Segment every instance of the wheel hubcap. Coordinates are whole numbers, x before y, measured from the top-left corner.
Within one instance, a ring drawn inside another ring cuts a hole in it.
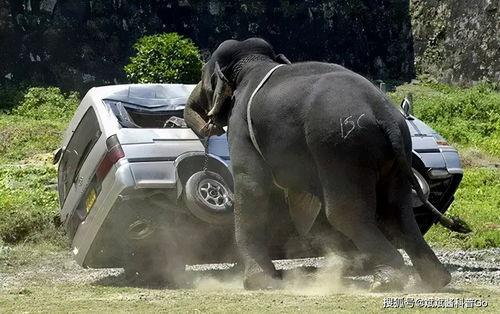
[[[205,179],[200,182],[199,186],[198,191],[201,197],[206,204],[213,208],[224,209],[226,204],[228,200],[228,192],[224,186],[216,180],[210,179]]]

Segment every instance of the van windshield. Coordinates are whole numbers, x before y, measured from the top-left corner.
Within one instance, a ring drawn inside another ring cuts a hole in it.
[[[92,107],[90,107],[81,120],[73,134],[68,144],[64,149],[59,165],[58,175],[59,195],[60,202],[62,206],[72,184],[77,181],[77,176],[79,171],[88,155],[99,138],[101,134],[97,117]]]

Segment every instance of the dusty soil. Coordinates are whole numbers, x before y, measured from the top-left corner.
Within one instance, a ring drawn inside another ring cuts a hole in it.
[[[306,310],[310,312],[353,311],[383,311],[384,299],[390,297],[410,297],[428,299],[436,298],[453,299],[479,299],[488,303],[487,307],[477,307],[474,309],[487,312],[498,310],[500,299],[500,248],[476,251],[446,250],[437,249],[436,253],[452,273],[453,280],[450,285],[438,293],[427,290],[419,285],[418,276],[410,280],[404,291],[382,294],[368,293],[371,277],[342,277],[336,270],[340,265],[340,259],[335,257],[280,261],[276,262],[277,267],[287,270],[285,289],[269,291],[245,291],[242,287],[241,275],[232,264],[193,265],[186,267],[194,285],[186,289],[171,289],[167,286],[153,287],[127,279],[122,269],[83,269],[73,261],[69,252],[33,247],[4,248],[0,252],[0,312],[85,312],[120,311],[213,312],[290,312]],[[468,309],[463,306],[454,308],[460,311]]]

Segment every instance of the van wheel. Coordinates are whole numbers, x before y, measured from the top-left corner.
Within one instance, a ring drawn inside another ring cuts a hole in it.
[[[194,216],[207,223],[221,225],[228,225],[234,223],[233,208],[233,196],[232,192],[222,176],[214,172],[208,171],[200,171],[192,175],[186,182],[184,200],[187,207]]]

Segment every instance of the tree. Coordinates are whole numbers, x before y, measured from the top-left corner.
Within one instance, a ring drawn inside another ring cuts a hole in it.
[[[131,82],[138,83],[196,83],[200,80],[202,64],[201,58],[199,50],[189,38],[185,38],[176,33],[165,33],[142,37],[133,46],[137,52],[136,56],[130,58],[131,62],[123,68]]]

